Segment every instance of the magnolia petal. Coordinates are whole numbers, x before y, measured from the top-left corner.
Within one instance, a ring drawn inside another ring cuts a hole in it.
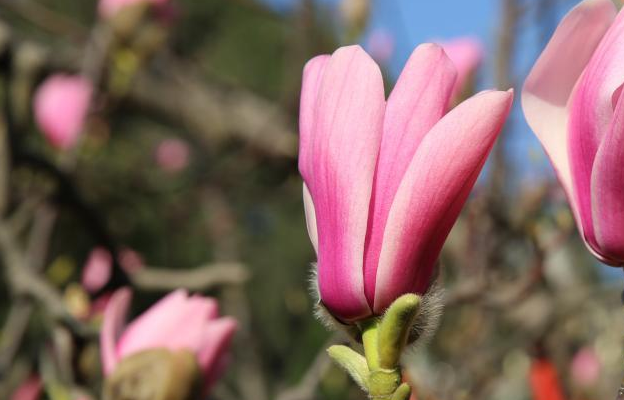
[[[313,160],[312,155],[313,150],[311,145],[315,119],[317,97],[323,74],[325,68],[330,59],[330,55],[320,55],[307,62],[304,68],[300,101],[299,129],[300,133],[299,142],[299,156],[298,161],[299,167],[302,177],[306,180],[312,179],[311,175],[313,168],[312,164]]]
[[[429,285],[434,265],[440,250],[478,174],[509,112],[513,96],[512,92],[488,91],[475,96],[462,103],[440,120],[425,137],[417,150],[399,187],[389,214],[382,246],[376,285],[374,311],[381,314],[399,295],[410,292],[423,293]]]
[[[585,0],[570,11],[559,25],[552,38],[537,61],[525,82],[522,93],[522,105],[526,119],[545,149],[567,194],[571,207],[579,224],[579,229],[583,229],[573,192],[572,174],[569,160],[567,139],[568,113],[567,106],[574,87],[599,43],[615,17],[617,11],[610,0]]]
[[[387,217],[398,187],[416,150],[428,131],[436,124],[445,113],[454,85],[456,77],[455,67],[440,46],[433,44],[423,44],[416,48],[407,63],[388,100],[385,114],[381,144],[373,188],[365,250],[364,272],[365,292],[369,304],[372,308],[375,289],[375,283],[379,257]]]
[[[592,209],[595,232],[598,247],[597,252],[604,255],[601,259],[612,265],[622,265],[624,261],[624,162],[624,104],[623,97],[621,93],[615,110],[615,114],[609,131],[601,143],[595,159],[591,182]]]
[[[176,325],[181,310],[185,309],[187,298],[187,292],[181,288],[171,293],[161,299],[146,311],[131,322],[124,331],[118,343],[118,351],[120,355],[127,355],[137,351],[152,347],[157,343],[165,340],[168,335],[168,328]]]
[[[313,201],[308,188],[304,182],[303,187],[303,195],[304,209],[306,221],[306,225],[309,236],[314,249],[318,255],[318,238],[316,216]]]
[[[203,342],[198,354],[198,362],[205,374],[206,385],[210,386],[217,380],[222,373],[224,369],[223,361],[237,328],[237,321],[227,316],[216,320],[205,326],[203,333]]]
[[[370,316],[370,309],[365,298],[362,272],[365,236],[367,227],[368,213],[376,161],[379,150],[385,104],[383,83],[380,70],[371,58],[357,45],[338,49],[326,65],[318,95],[312,139],[305,145],[311,147],[311,171],[302,173],[315,207],[318,236],[318,273],[319,287],[322,301],[333,314],[346,321]]]
[[[606,33],[590,60],[577,85],[572,97],[569,110],[570,114],[568,138],[568,149],[570,160],[571,171],[574,178],[574,198],[578,208],[583,232],[583,237],[590,246],[596,248],[595,234],[592,221],[591,200],[591,177],[594,161],[600,144],[609,130],[613,116],[613,100],[614,94],[624,81],[624,76],[620,70],[624,62],[624,14],[620,13]]]
[[[101,354],[104,374],[108,375],[112,373],[119,359],[117,351],[117,341],[124,327],[126,318],[130,305],[132,294],[130,288],[121,288],[114,293],[108,302],[104,313],[103,322],[100,337]]]

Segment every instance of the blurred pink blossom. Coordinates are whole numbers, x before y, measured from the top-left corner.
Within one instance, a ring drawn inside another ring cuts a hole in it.
[[[43,388],[42,382],[40,378],[36,375],[32,375],[19,385],[13,393],[10,400],[38,400],[42,394]]]
[[[144,267],[145,263],[142,257],[139,253],[132,249],[128,248],[124,248],[119,251],[118,258],[119,263],[121,267],[127,274],[131,274],[136,272]]]
[[[95,247],[91,252],[83,268],[82,275],[82,285],[85,290],[90,293],[94,293],[101,289],[110,280],[112,269],[112,256],[105,248],[99,247]]]
[[[50,77],[39,86],[34,98],[34,110],[35,120],[50,144],[58,149],[67,150],[76,144],[83,127],[88,110],[93,89],[91,83],[83,77],[57,74]]]
[[[174,350],[186,349],[193,352],[205,379],[205,383],[208,387],[222,374],[230,343],[237,326],[236,321],[230,317],[219,317],[217,303],[214,299],[197,295],[189,296],[185,290],[177,290],[163,298],[125,327],[124,323],[130,304],[132,295],[130,289],[122,288],[114,293],[105,311],[102,329],[100,338],[104,373],[109,376],[121,360],[125,357],[144,350],[159,348]]]
[[[586,347],[580,349],[574,356],[571,363],[571,372],[572,380],[582,386],[591,386],[597,382],[601,372],[601,364],[595,351],[592,348]]]
[[[472,37],[461,37],[440,43],[448,56],[454,64],[457,70],[457,79],[453,91],[453,98],[455,98],[463,92],[470,79],[482,61],[484,56],[484,50],[481,41]]]
[[[159,167],[165,171],[170,172],[177,172],[186,168],[189,162],[189,156],[190,150],[188,144],[182,140],[173,138],[175,139],[164,139],[157,147],[155,153],[155,158]]]
[[[98,10],[100,17],[105,18],[109,18],[113,16],[122,9],[127,6],[142,3],[149,3],[153,5],[159,6],[164,6],[168,4],[169,0],[99,0]]]
[[[394,52],[395,41],[393,36],[387,29],[377,28],[370,33],[366,45],[367,50],[374,59],[380,63],[387,63],[392,56]]]

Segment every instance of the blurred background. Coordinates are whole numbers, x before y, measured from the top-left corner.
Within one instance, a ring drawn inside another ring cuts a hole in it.
[[[517,96],[511,118],[444,249],[438,281],[445,292],[445,310],[437,332],[428,345],[412,350],[404,359],[418,399],[444,400],[461,399],[549,400],[535,394],[546,389],[561,393],[562,399],[591,400],[612,397],[623,373],[622,348],[621,271],[596,264],[579,240],[564,195],[541,148],[523,119],[519,98],[522,82],[563,15],[575,4],[576,0],[483,0],[479,1],[351,0],[174,0],[147,13],[103,19],[94,0],[0,0],[0,261],[3,270],[0,280],[0,398],[7,399],[28,377],[42,377],[46,391],[38,398],[67,399],[72,388],[97,397],[101,383],[97,348],[98,304],[114,289],[130,285],[134,292],[133,312],[137,314],[168,292],[181,286],[219,299],[222,314],[235,316],[240,322],[227,373],[210,394],[210,398],[259,400],[358,399],[365,395],[324,356],[327,345],[345,339],[324,329],[313,317],[314,304],[308,289],[314,254],[306,233],[297,163],[297,120],[302,67],[309,58],[358,42],[377,60],[384,74],[388,93],[414,47],[423,42],[447,43],[466,37],[480,45],[480,57],[459,97],[490,88],[514,88]],[[86,77],[93,85],[89,110],[72,145],[60,145],[36,110],[38,90],[50,76],[61,73]],[[92,288],[84,282],[85,265],[98,247],[111,254],[112,272]]]

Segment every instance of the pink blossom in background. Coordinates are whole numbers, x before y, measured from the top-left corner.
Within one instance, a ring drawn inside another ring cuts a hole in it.
[[[429,288],[440,250],[464,203],[508,115],[513,97],[511,92],[487,91],[470,98],[447,113],[456,78],[456,68],[439,45],[425,44],[414,50],[386,103],[381,72],[373,60],[358,46],[342,47],[332,55],[318,56],[308,62],[304,70],[301,98],[299,168],[304,181],[304,202],[309,235],[318,257],[318,281],[321,300],[332,314],[343,321],[354,321],[381,314],[399,296],[406,293],[425,293]]]
[[[83,77],[57,74],[50,77],[41,84],[34,95],[34,116],[39,127],[50,144],[58,149],[67,150],[75,145],[83,129],[84,122],[88,111],[93,90],[91,83]]]
[[[583,386],[593,386],[598,380],[601,373],[601,364],[595,351],[592,348],[586,347],[580,349],[574,356],[571,363],[571,374],[573,382],[574,382]]]
[[[13,393],[10,400],[39,400],[41,395],[43,392],[43,385],[41,379],[36,375],[32,375],[19,385]]]
[[[145,267],[145,263],[142,256],[137,252],[129,248],[124,248],[119,251],[118,258],[119,263],[121,267],[127,274],[131,274],[136,272]]]
[[[369,34],[366,46],[368,52],[378,63],[387,63],[393,55],[395,44],[394,38],[390,32],[381,28],[377,28]]]
[[[165,171],[170,172],[177,172],[182,170],[188,166],[190,150],[188,145],[185,141],[178,139],[166,139],[161,141],[157,147],[155,153],[155,158],[158,166]]]
[[[463,92],[469,80],[473,75],[483,60],[484,56],[484,50],[483,45],[479,39],[471,37],[461,37],[440,43],[447,55],[455,65],[458,73],[452,97],[455,98]]]
[[[104,18],[108,18],[112,17],[126,6],[129,6],[142,3],[148,3],[157,6],[164,6],[168,4],[170,0],[100,0],[98,6],[98,10],[100,17]]]
[[[222,374],[229,347],[237,325],[235,319],[228,317],[219,317],[217,301],[213,299],[196,295],[189,296],[185,290],[178,290],[167,295],[126,326],[124,322],[131,302],[131,291],[127,288],[122,288],[114,293],[105,311],[100,339],[104,373],[109,376],[121,360],[125,357],[144,350],[156,348],[165,348],[171,350],[185,349],[193,352],[204,375],[206,385],[211,385]]]
[[[522,105],[526,119],[545,149],[565,190],[581,236],[592,253],[604,263],[620,266],[624,263],[624,133],[624,104],[621,86],[624,82],[624,13],[619,13],[611,0],[585,0],[572,9],[563,19],[526,80],[522,95]]]
[[[107,284],[112,274],[112,256],[105,248],[97,247],[92,250],[82,270],[82,285],[85,290],[90,293],[94,293],[98,291]]]

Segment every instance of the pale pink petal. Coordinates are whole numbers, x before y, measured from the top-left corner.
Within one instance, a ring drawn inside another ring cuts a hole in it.
[[[530,73],[524,85],[522,95],[522,106],[528,123],[539,139],[552,162],[560,181],[566,192],[572,209],[579,224],[579,229],[583,229],[573,193],[573,188],[567,140],[568,113],[567,106],[574,87],[600,41],[615,17],[616,11],[610,0],[585,0],[569,12],[559,25],[555,33]]]
[[[509,112],[513,96],[511,92],[490,91],[479,94],[467,100],[452,110],[427,134],[418,148],[398,189],[388,217],[377,274],[374,311],[380,313],[401,294],[412,292],[423,293],[429,285],[433,268],[443,243],[465,200]]]
[[[393,199],[406,170],[425,134],[433,127],[445,113],[456,78],[455,68],[440,46],[432,44],[424,44],[417,47],[408,61],[389,98],[386,109],[379,157],[375,177],[370,210],[365,250],[364,271],[365,291],[368,302],[372,308],[379,257],[387,218]]]
[[[97,247],[92,250],[83,268],[81,282],[84,289],[90,293],[95,293],[105,286],[111,277],[112,269],[112,256],[105,248]]]
[[[204,327],[203,336],[203,344],[198,354],[198,362],[205,375],[205,383],[207,387],[211,386],[219,377],[223,373],[224,367],[222,361],[226,355],[233,337],[237,328],[237,322],[232,318],[228,317],[224,317],[216,320],[212,321]]]
[[[309,156],[314,160],[309,169],[302,172],[315,206],[318,235],[318,275],[321,298],[324,303],[335,315],[346,320],[358,319],[370,315],[370,309],[365,298],[362,272],[364,247],[373,178],[381,137],[385,102],[383,82],[379,68],[369,56],[357,45],[338,49],[326,65],[318,95],[311,139],[305,146],[311,150]]]
[[[624,261],[624,100],[624,96],[620,95],[610,129],[601,143],[594,163],[591,181],[592,210],[595,233],[598,247],[595,249],[597,253],[609,255],[600,257],[603,261],[616,265],[622,265]]]
[[[591,201],[591,175],[595,157],[600,143],[608,131],[613,117],[613,100],[614,94],[624,81],[622,70],[624,63],[624,13],[620,13],[603,38],[578,82],[570,103],[570,118],[568,126],[568,149],[573,180],[574,198],[577,206],[585,240],[592,248],[596,249],[596,240],[592,222]]]
[[[43,392],[43,383],[40,378],[36,375],[32,375],[19,385],[13,393],[10,400],[39,400]]]
[[[309,190],[304,182],[303,187],[303,195],[304,209],[306,220],[306,226],[313,248],[318,255],[318,238],[316,218],[314,206]]]
[[[312,180],[313,164],[312,153],[313,149],[311,144],[315,122],[316,107],[318,94],[322,79],[324,70],[330,59],[330,55],[321,55],[315,57],[307,62],[303,71],[302,86],[300,100],[299,125],[299,156],[298,161],[299,169],[304,180]]]
[[[453,91],[452,97],[456,97],[462,93],[470,78],[483,60],[484,54],[483,46],[480,40],[472,37],[460,37],[455,39],[441,43],[442,47],[457,69],[457,79]]]
[[[198,350],[201,342],[201,333],[203,325],[211,318],[215,318],[217,311],[216,302],[212,299],[197,297],[188,298],[183,290],[179,290],[162,299],[130,324],[120,339],[118,345],[119,355],[122,357],[145,349],[163,347],[175,350],[185,348],[194,351]]]
[[[36,122],[51,145],[57,148],[65,150],[73,147],[76,143],[83,128],[84,121],[88,111],[92,92],[92,85],[88,80],[82,77],[57,74],[50,77],[38,88],[34,98],[34,114]]]
[[[104,374],[108,375],[112,373],[119,359],[117,351],[117,341],[124,327],[132,296],[131,290],[127,288],[123,288],[116,291],[112,296],[105,309],[102,327],[100,337],[101,355]]]

